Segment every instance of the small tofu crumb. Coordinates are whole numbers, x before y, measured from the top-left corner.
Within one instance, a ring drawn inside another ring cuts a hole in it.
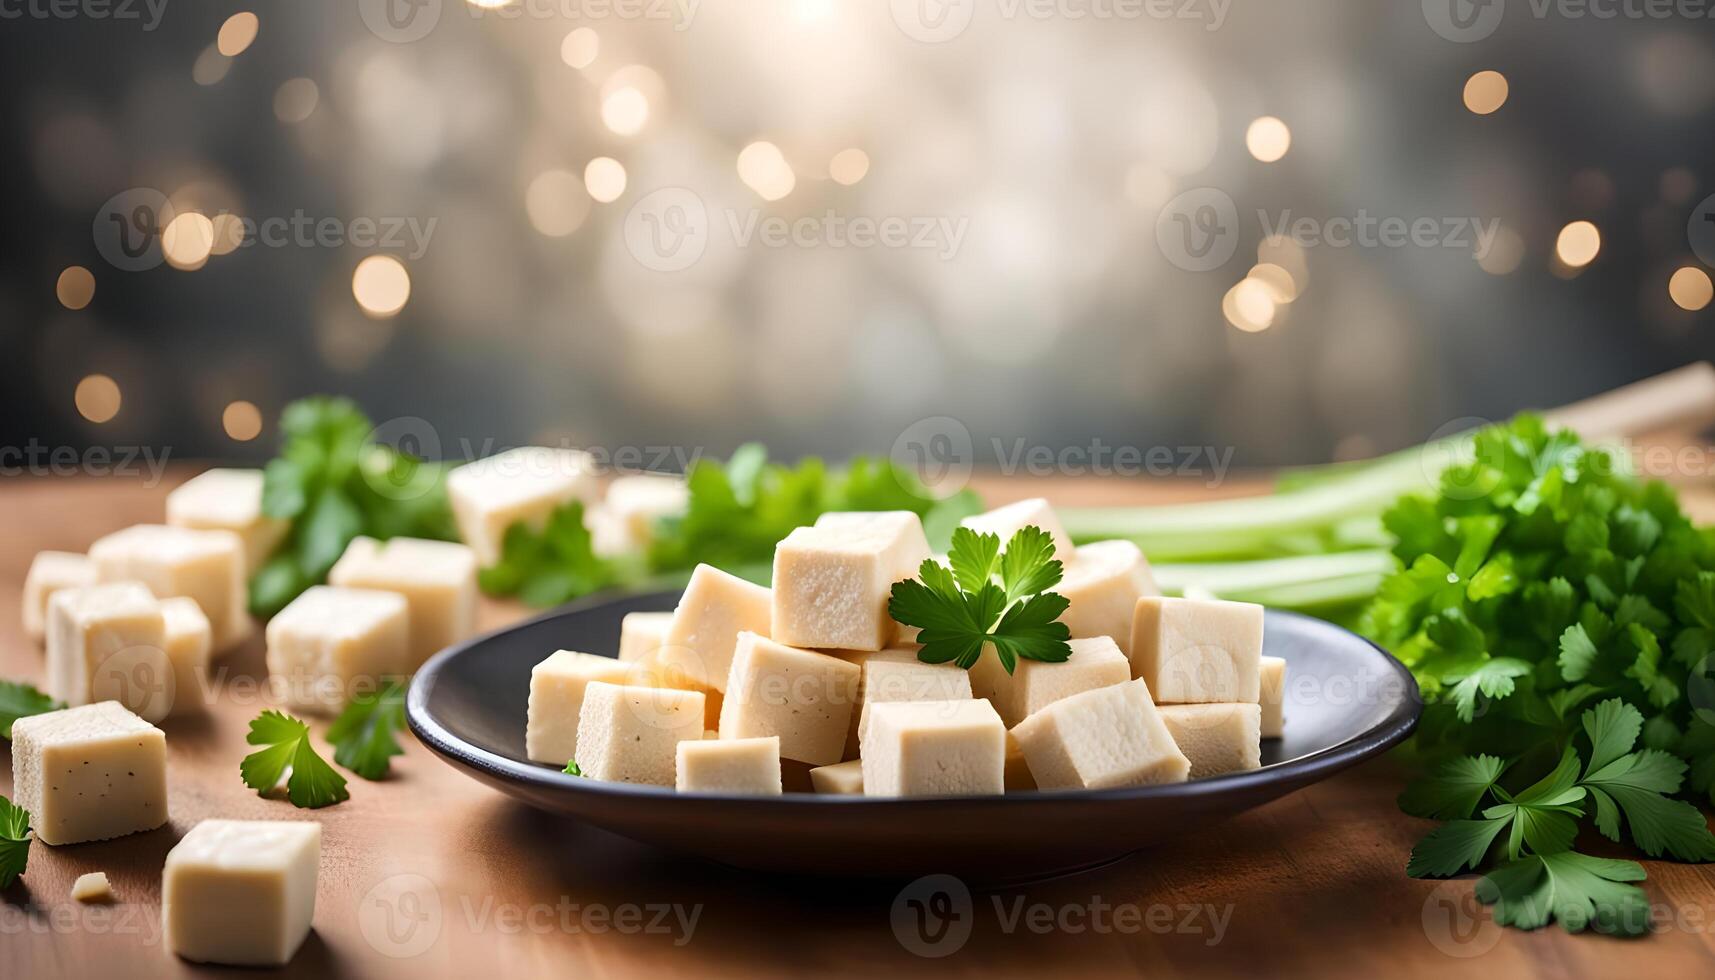
[[[78,902],[87,903],[102,903],[111,902],[114,897],[107,877],[104,872],[85,873],[77,878],[71,889],[71,897]]]

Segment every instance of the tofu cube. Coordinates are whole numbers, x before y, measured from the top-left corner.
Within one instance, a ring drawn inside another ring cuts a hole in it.
[[[585,687],[577,740],[579,766],[585,777],[603,781],[626,782],[675,787],[679,742],[703,740],[704,696],[699,692],[613,684],[594,680]]]
[[[769,636],[772,600],[771,590],[706,565],[697,565],[675,610],[657,660],[661,665],[713,690],[725,691],[739,634],[746,631]]]
[[[1141,679],[1121,684],[1097,688],[1056,701],[1025,719],[1012,730],[1037,786],[1043,790],[1124,787],[1186,781],[1191,764],[1174,741],[1152,699],[1148,685]]]
[[[588,683],[595,681],[624,685],[635,683],[637,665],[594,654],[560,650],[536,665],[532,670],[527,711],[526,754],[531,761],[546,763],[561,768],[577,757],[577,740],[582,705]]]
[[[289,521],[265,516],[262,505],[264,480],[263,470],[215,468],[192,478],[169,493],[166,503],[166,523],[171,526],[201,530],[223,530],[237,534],[242,543],[247,576],[252,574],[270,558],[290,530]]]
[[[1263,642],[1263,607],[1257,604],[1208,599],[1144,597],[1136,604],[1131,655],[1134,675],[1146,681],[1159,703],[1258,702],[1260,697],[1260,661]]]
[[[104,872],[97,871],[80,875],[74,882],[70,893],[73,900],[82,903],[109,903],[114,898],[109,881]]]
[[[1003,793],[1007,731],[998,713],[983,699],[965,700],[894,702],[874,704],[869,720],[861,765],[865,796],[979,795]]]
[[[688,505],[688,489],[683,479],[675,476],[652,474],[632,474],[615,478],[610,484],[601,507],[611,522],[614,534],[624,550],[638,550],[647,546],[655,537],[655,524],[660,518],[682,514]]]
[[[1190,761],[1190,779],[1260,768],[1260,705],[1252,703],[1199,703],[1159,706],[1158,710],[1177,746]]]
[[[847,747],[847,758],[856,757],[872,704],[906,701],[934,701],[968,699],[973,697],[969,673],[955,664],[932,664],[919,661],[914,650],[891,649],[864,655],[859,663],[861,671],[856,697],[858,706]]]
[[[288,963],[309,934],[314,913],[322,834],[321,824],[314,821],[260,821],[213,819],[199,822],[168,852],[162,874],[163,935],[167,949],[186,960],[236,966],[276,966]]]
[[[916,576],[920,563],[932,555],[919,518],[909,511],[824,514],[814,526],[797,528],[776,545],[773,568],[772,638],[792,646],[876,651],[884,648],[894,635],[895,625],[886,610],[893,583]]]
[[[653,657],[666,640],[673,616],[673,612],[632,612],[622,618],[618,657],[621,661],[636,662]]]
[[[587,453],[578,450],[537,447],[520,447],[460,466],[447,475],[447,489],[451,507],[462,540],[474,550],[481,565],[487,567],[500,561],[505,531],[518,522],[539,530],[555,509],[574,499],[591,504],[598,494],[595,460]]]
[[[397,537],[384,542],[361,536],[353,540],[329,573],[329,585],[392,591],[405,597],[408,617],[408,669],[413,671],[433,654],[475,633],[478,604],[477,564],[474,550],[459,543]]]
[[[843,762],[810,769],[809,775],[814,792],[835,795],[863,795],[862,762],[859,758]]]
[[[148,587],[157,598],[186,597],[196,600],[210,621],[215,655],[232,650],[251,635],[253,628],[247,607],[247,577],[243,543],[234,532],[222,530],[199,530],[161,525],[137,525],[98,539],[88,551],[100,582],[137,581]]]
[[[96,584],[95,568],[85,555],[53,551],[42,551],[35,556],[26,575],[22,596],[22,622],[25,633],[33,641],[42,642],[46,635],[48,601],[52,594],[62,589]]]
[[[1282,738],[1284,725],[1284,695],[1286,676],[1286,661],[1281,657],[1263,656],[1260,660],[1260,696],[1259,701],[1261,710],[1260,733],[1262,738]]]
[[[1129,661],[1110,637],[1069,640],[1072,655],[1062,663],[1019,659],[1013,673],[1008,676],[992,651],[985,654],[982,662],[993,689],[988,696],[1005,723],[1013,726],[1054,701],[1095,688],[1124,683],[1132,678]]]
[[[146,587],[132,581],[60,590],[50,598],[47,644],[47,694],[71,707],[113,700],[151,722],[167,717],[176,699],[175,675],[167,653],[165,621],[159,603]]]
[[[1052,590],[1069,600],[1069,606],[1060,618],[1074,638],[1110,637],[1124,654],[1130,655],[1132,625],[1138,598],[1160,594],[1149,565],[1139,548],[1130,541],[1099,541],[1079,547],[1065,567],[1063,580]]]
[[[751,738],[682,741],[677,744],[676,787],[679,792],[703,792],[748,795],[781,795],[783,791],[781,772],[780,741],[776,736]]]
[[[725,699],[722,693],[690,676],[680,667],[662,664],[658,656],[653,654],[631,663],[636,669],[635,675],[627,682],[635,686],[657,687],[685,691],[693,691],[703,694],[705,701],[705,729],[718,729],[720,713]]]
[[[13,723],[11,746],[15,804],[30,812],[36,836],[43,844],[60,845],[108,839],[161,827],[168,819],[165,736],[159,729],[111,700],[18,719]]]
[[[164,646],[174,679],[173,688],[174,694],[169,715],[195,714],[205,710],[208,703],[206,688],[212,648],[211,627],[200,606],[192,599],[177,597],[160,601],[165,633]]]
[[[790,647],[750,632],[740,633],[719,720],[720,738],[727,739],[779,735],[781,757],[817,766],[842,762],[861,675],[859,666],[832,655]]]
[[[268,623],[266,631],[266,662],[276,694],[291,708],[313,713],[335,714],[356,695],[375,692],[388,679],[408,674],[408,618],[406,598],[394,592],[333,586],[315,586],[300,594]]]
[[[1002,552],[1016,532],[1025,527],[1034,526],[1048,533],[1053,540],[1056,556],[1064,563],[1071,561],[1075,550],[1072,541],[1045,498],[1030,498],[964,519],[960,524],[979,533],[994,534],[999,537]]]

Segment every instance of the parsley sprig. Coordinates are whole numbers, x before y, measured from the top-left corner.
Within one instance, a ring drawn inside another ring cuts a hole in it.
[[[66,706],[30,685],[8,681],[0,681],[0,738],[10,739],[14,722],[21,718],[61,709]]]
[[[246,742],[266,747],[244,758],[240,765],[243,782],[263,795],[277,786],[289,767],[287,794],[293,805],[302,808],[320,808],[341,802],[349,798],[345,779],[314,750],[309,734],[309,726],[299,719],[275,710],[265,710],[251,722]]]
[[[1451,761],[1401,795],[1400,806],[1411,814],[1450,821],[1427,835],[1413,850],[1406,872],[1414,877],[1448,876],[1483,866],[1496,849],[1504,860],[1476,887],[1479,900],[1494,906],[1496,922],[1537,929],[1554,919],[1571,932],[1594,926],[1598,931],[1631,935],[1648,930],[1648,902],[1642,890],[1628,883],[1645,879],[1645,871],[1636,862],[1591,857],[1571,851],[1588,803],[1598,832],[1614,842],[1622,842],[1622,823],[1632,843],[1650,857],[1670,856],[1685,861],[1715,861],[1715,840],[1698,808],[1675,798],[1689,767],[1673,754],[1653,748],[1635,749],[1646,722],[1637,708],[1615,697],[1582,713],[1581,728],[1590,745],[1586,761],[1569,745],[1551,771],[1521,791],[1509,792],[1500,782],[1511,765],[1493,756],[1465,757]]]
[[[929,663],[954,663],[968,670],[977,664],[986,646],[992,645],[1005,671],[1012,674],[1019,658],[1056,663],[1070,658],[1069,628],[1058,620],[1070,603],[1064,596],[1047,591],[1062,580],[1063,564],[1055,557],[1052,536],[1038,527],[1026,527],[1015,533],[1002,553],[999,537],[960,527],[953,531],[947,565],[928,558],[919,568],[919,579],[894,583],[889,602],[889,614],[898,622],[919,628],[919,660]]]
[[[389,681],[376,693],[356,695],[330,726],[326,734],[327,741],[335,747],[335,761],[364,779],[374,781],[384,779],[390,770],[390,758],[404,754],[395,735],[405,727],[404,707],[405,687],[396,681]]]
[[[4,796],[0,796],[0,889],[8,887],[25,873],[32,839],[30,823],[31,817],[28,811],[14,804]]]

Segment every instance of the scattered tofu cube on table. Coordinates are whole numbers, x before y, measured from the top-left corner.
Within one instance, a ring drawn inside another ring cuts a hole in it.
[[[89,557],[95,564],[99,582],[137,581],[148,587],[157,598],[186,597],[196,600],[210,621],[215,655],[226,653],[247,639],[254,629],[247,609],[247,583],[244,547],[238,535],[228,530],[202,530],[162,525],[137,525],[103,537],[90,546]]]
[[[628,662],[641,662],[648,658],[652,658],[665,643],[673,616],[673,612],[631,612],[622,617],[618,659]]]
[[[749,795],[781,795],[783,791],[781,773],[780,740],[774,736],[748,738],[680,741],[677,745],[676,787],[679,792],[704,792]]]
[[[963,519],[961,525],[979,533],[997,535],[1003,552],[1010,539],[1021,529],[1032,526],[1037,527],[1049,534],[1054,544],[1056,557],[1064,564],[1072,560],[1075,549],[1071,539],[1046,499],[1042,498],[1031,498]]]
[[[1191,764],[1172,738],[1143,679],[1086,691],[1049,704],[1011,729],[1039,789],[1113,788],[1186,781]]]
[[[587,453],[578,450],[537,447],[520,447],[460,466],[449,473],[446,486],[453,515],[463,541],[473,549],[483,568],[499,562],[506,530],[518,522],[539,530],[555,509],[573,500],[592,503],[598,494],[595,459]]]
[[[74,882],[70,893],[73,900],[83,903],[105,903],[113,900],[113,895],[109,881],[105,873],[99,871],[81,874]]]
[[[170,713],[176,700],[175,675],[166,647],[166,626],[160,603],[146,587],[131,581],[60,590],[50,598],[47,644],[47,694],[71,707],[115,700],[147,721],[160,721]]]
[[[1251,603],[1204,599],[1145,597],[1136,602],[1131,655],[1134,675],[1146,681],[1157,703],[1258,702],[1260,698],[1260,663],[1263,640],[1263,606]]]
[[[654,537],[655,522],[661,518],[684,513],[688,504],[688,489],[684,480],[676,476],[653,474],[630,474],[615,478],[609,485],[601,508],[610,524],[615,542],[622,550],[636,550],[646,547]]]
[[[985,699],[875,703],[870,713],[861,761],[863,789],[865,796],[978,795],[1003,793],[1007,731],[999,715]]]
[[[1158,710],[1177,746],[1190,762],[1190,779],[1260,768],[1260,706],[1253,703],[1198,703],[1159,706]]]
[[[407,601],[401,594],[387,591],[316,585],[299,595],[269,622],[266,629],[266,663],[276,692],[289,707],[313,713],[335,714],[356,695],[375,692],[387,679],[400,677],[409,672]]]
[[[182,596],[159,601],[164,623],[164,646],[174,678],[170,715],[194,714],[206,709],[205,690],[211,657],[212,643],[211,627],[201,608],[194,600]]]
[[[818,793],[838,795],[863,795],[862,759],[852,759],[841,763],[811,768],[809,774],[813,790]]]
[[[993,651],[986,651],[979,663],[980,671],[973,668],[973,685],[982,680],[988,688],[986,695],[1007,725],[1015,725],[1054,701],[1095,688],[1123,683],[1131,679],[1130,662],[1111,638],[1104,636],[1068,641],[1073,654],[1061,663],[1020,658],[1009,676]]]
[[[190,529],[231,531],[241,538],[247,576],[252,574],[270,558],[290,530],[289,521],[265,516],[262,505],[264,478],[263,470],[214,468],[190,479],[169,493],[166,503],[166,524]]]
[[[658,664],[688,679],[718,691],[725,691],[739,634],[746,631],[769,636],[772,612],[772,592],[768,589],[707,565],[697,565],[673,614],[665,640],[657,654]]]
[[[910,511],[824,514],[814,526],[797,528],[777,544],[773,560],[771,638],[798,647],[880,651],[894,636],[895,624],[886,611],[893,583],[916,576],[920,563],[932,555],[919,518]]]
[[[781,757],[818,766],[842,762],[861,673],[859,666],[837,656],[788,646],[749,631],[739,634],[722,705],[719,728],[721,739],[779,735]]]
[[[915,650],[890,649],[858,655],[854,658],[861,670],[857,693],[857,710],[847,747],[847,757],[855,757],[861,745],[861,735],[872,703],[885,703],[901,701],[952,700],[973,698],[970,673],[954,664],[931,664],[920,661]]]
[[[586,685],[580,712],[576,759],[584,776],[595,780],[636,783],[671,787],[676,785],[679,742],[703,740],[704,696],[698,692],[615,684],[594,680]]]
[[[533,668],[527,710],[526,751],[530,760],[562,767],[577,757],[577,742],[581,710],[587,686],[594,681],[625,685],[635,683],[637,665],[594,654],[561,650],[554,653]]]
[[[1069,606],[1059,619],[1067,625],[1073,638],[1110,637],[1121,651],[1129,655],[1133,620],[1138,599],[1161,594],[1141,549],[1131,542],[1115,540],[1092,543],[1078,547],[1065,565],[1062,581],[1051,590],[1068,599]]]
[[[276,966],[288,963],[307,937],[313,920],[322,836],[321,824],[314,821],[261,821],[210,819],[194,825],[166,856],[162,876],[163,936],[167,949],[186,960],[236,966]]]
[[[1279,738],[1283,736],[1284,724],[1284,699],[1287,662],[1281,657],[1263,656],[1260,660],[1260,706],[1261,710],[1260,733],[1262,738]]]
[[[15,804],[31,813],[36,837],[45,844],[60,845],[108,839],[161,827],[168,819],[165,737],[161,730],[111,700],[18,719],[14,724],[11,745]]]
[[[62,589],[92,585],[96,583],[95,567],[84,554],[43,550],[35,556],[26,575],[22,597],[22,625],[27,636],[37,642],[44,641],[46,634],[48,600],[53,593]]]
[[[352,540],[327,577],[331,585],[396,592],[406,599],[408,619],[408,668],[413,671],[433,654],[475,633],[478,604],[477,561],[472,548],[453,542],[394,537],[386,541],[360,536]]]

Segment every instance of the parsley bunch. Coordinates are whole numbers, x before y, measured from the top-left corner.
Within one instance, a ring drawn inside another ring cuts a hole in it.
[[[929,663],[954,663],[967,670],[976,665],[987,645],[992,645],[1003,667],[1012,674],[1019,658],[1058,663],[1070,658],[1069,628],[1058,620],[1070,604],[1065,597],[1047,590],[1060,582],[1063,572],[1050,535],[1038,527],[1025,527],[1014,534],[1002,554],[1000,537],[960,527],[953,530],[947,566],[927,558],[919,568],[919,579],[894,583],[889,602],[889,613],[896,621],[919,628],[919,660]]]
[[[503,537],[501,558],[495,565],[479,570],[478,581],[484,592],[493,595],[517,595],[525,604],[541,607],[558,605],[577,597],[637,579],[624,562],[606,560],[594,553],[592,536],[585,523],[583,503],[572,500],[555,509],[542,529],[534,529],[524,523],[512,524]]]
[[[1591,857],[1571,851],[1587,804],[1593,806],[1595,829],[1610,840],[1622,841],[1622,822],[1632,843],[1650,857],[1670,856],[1685,861],[1715,861],[1715,839],[1695,805],[1671,798],[1681,787],[1687,764],[1668,752],[1649,748],[1633,751],[1645,722],[1638,708],[1614,698],[1583,712],[1580,724],[1589,747],[1587,762],[1568,744],[1554,769],[1522,790],[1510,792],[1500,784],[1511,764],[1489,755],[1458,757],[1403,793],[1400,806],[1413,815],[1451,821],[1427,835],[1413,850],[1406,872],[1413,877],[1449,876],[1485,865],[1494,850],[1506,859],[1477,886],[1478,900],[1494,906],[1496,922],[1537,929],[1555,918],[1570,932],[1592,926],[1603,932],[1634,935],[1649,929],[1649,906],[1642,890],[1627,883],[1644,879],[1644,871],[1634,862]]]

